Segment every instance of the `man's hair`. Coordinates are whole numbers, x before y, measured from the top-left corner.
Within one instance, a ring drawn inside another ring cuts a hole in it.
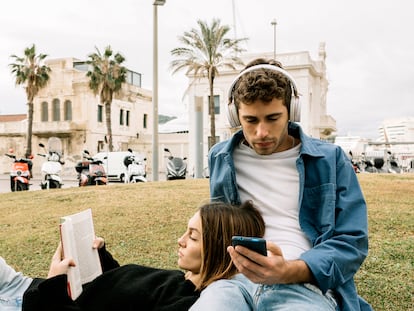
[[[283,100],[283,104],[287,107],[289,111],[292,94],[292,88],[289,79],[281,73],[267,68],[262,68],[242,74],[234,87],[233,96],[235,104],[238,110],[240,102],[249,104],[257,100],[260,100],[264,102],[271,102],[274,98]],[[263,64],[276,66],[283,69],[281,63],[272,59],[267,60],[263,58],[258,58],[247,64],[244,70],[250,67]]]
[[[199,211],[202,225],[202,264],[200,270],[200,275],[201,281],[198,289],[203,289],[216,280],[229,278],[234,275],[237,271],[226,248],[231,245],[231,240],[232,236],[236,235],[256,237],[263,237],[265,230],[265,226],[264,221],[260,213],[253,205],[252,201],[247,201],[239,206],[219,202],[209,203],[202,206]]]

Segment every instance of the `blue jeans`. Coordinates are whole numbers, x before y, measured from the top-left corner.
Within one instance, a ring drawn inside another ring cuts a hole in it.
[[[202,291],[200,297],[188,311],[250,311],[256,310],[253,299],[253,294],[259,286],[249,281],[241,274],[237,274],[231,279],[222,279],[214,282]]]
[[[8,265],[2,257],[0,257],[0,311],[21,311],[22,307],[23,294],[32,282],[32,279],[23,275],[23,274],[16,272],[13,268]]]
[[[232,311],[236,310],[241,311],[300,311],[304,310],[309,311],[336,311],[336,302],[331,293],[323,295],[319,288],[310,284],[288,284],[262,285],[254,284],[241,274],[237,274],[234,278],[226,280],[220,280],[213,283],[203,290],[200,297],[197,301],[190,309],[190,311]]]
[[[277,284],[273,285],[260,285],[255,295],[255,298],[257,310],[264,311],[294,311],[298,310],[315,311],[335,311],[337,307],[337,304],[333,296],[330,292],[324,295],[322,293],[318,287],[311,284]]]

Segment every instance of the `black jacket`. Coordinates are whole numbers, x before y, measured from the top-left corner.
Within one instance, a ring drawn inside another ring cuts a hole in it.
[[[140,310],[166,310],[170,311],[177,310],[188,310],[193,303],[198,299],[199,293],[192,282],[185,279],[183,271],[158,269],[133,264],[121,266],[114,260],[110,254],[103,249],[100,252],[102,265],[104,273],[91,282],[84,285],[82,294],[74,301],[67,295],[67,275],[61,275],[48,279],[35,279],[25,293],[23,299],[23,311],[82,311],[91,310],[95,311]]]

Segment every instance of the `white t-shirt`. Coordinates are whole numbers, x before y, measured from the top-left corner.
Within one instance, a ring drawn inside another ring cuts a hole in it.
[[[264,219],[266,226],[265,238],[273,242],[281,248],[285,259],[290,260],[298,259],[301,253],[311,248],[310,242],[301,229],[299,223],[299,175],[296,166],[296,160],[299,154],[300,144],[293,148],[282,152],[274,153],[270,155],[258,155],[254,150],[242,143],[234,150],[234,161],[236,173],[236,178],[241,201],[252,200],[254,204],[260,211]]]

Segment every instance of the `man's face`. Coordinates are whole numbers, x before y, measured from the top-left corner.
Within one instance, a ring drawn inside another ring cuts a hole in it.
[[[283,100],[274,98],[271,102],[265,102],[258,100],[248,104],[240,103],[238,112],[241,125],[242,125],[244,136],[247,142],[256,153],[262,155],[268,155],[286,150],[290,148],[293,140],[288,139],[288,113],[287,108],[283,105]]]

